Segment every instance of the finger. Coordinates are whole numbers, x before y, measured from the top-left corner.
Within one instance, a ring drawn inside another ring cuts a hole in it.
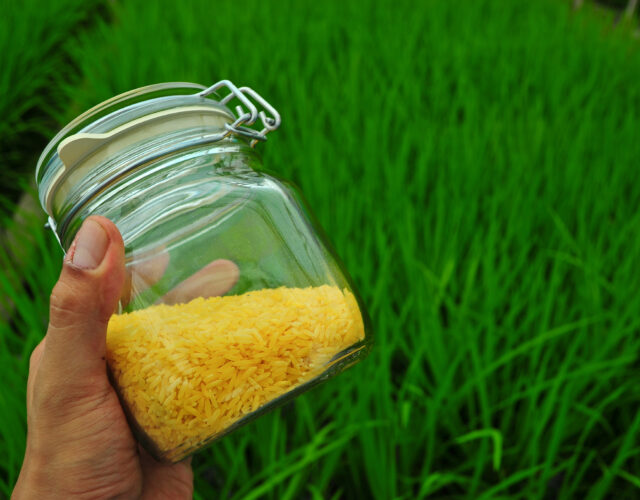
[[[169,254],[164,249],[153,257],[140,262],[136,264],[132,271],[132,294],[137,295],[143,292],[158,282],[164,275],[168,266],[169,260]]]
[[[29,414],[29,410],[32,406],[33,398],[33,389],[34,381],[37,375],[41,360],[44,348],[45,342],[44,338],[34,349],[30,357],[29,364],[29,372],[27,382],[27,409]]]
[[[106,376],[105,355],[106,331],[109,319],[117,304],[124,281],[124,245],[120,234],[115,225],[103,217],[91,216],[84,222],[66,256],[60,277],[51,294],[49,326],[41,361],[41,368],[53,368],[61,377],[71,377],[75,380],[82,380],[86,377]]]
[[[162,297],[161,302],[168,304],[186,303],[198,297],[208,297],[224,295],[233,287],[238,280],[239,276],[239,271],[238,267],[234,262],[224,259],[220,259],[212,262],[182,282]]]
[[[158,282],[164,275],[169,263],[169,254],[163,245],[151,256],[142,257],[138,256],[135,257],[136,263],[129,268],[127,270],[121,301],[123,306],[127,305],[139,295]]]

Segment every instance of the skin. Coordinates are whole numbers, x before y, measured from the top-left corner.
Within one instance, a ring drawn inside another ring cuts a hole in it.
[[[104,256],[96,267],[87,269],[73,264],[76,242],[67,253],[59,280],[52,291],[50,303],[50,322],[45,337],[32,353],[27,388],[28,435],[24,462],[12,496],[13,500],[34,499],[137,498],[158,500],[193,498],[193,475],[189,459],[173,465],[156,462],[138,445],[130,430],[117,396],[107,377],[106,356],[106,332],[109,319],[130,280],[125,270],[123,240],[115,225],[105,218],[93,216],[88,219],[100,225],[106,234],[107,246]],[[227,278],[218,278],[212,294],[225,293],[237,280],[237,267],[231,261],[216,261],[205,268],[219,276],[221,271]],[[194,284],[208,272],[203,270],[192,280],[185,280],[184,296],[194,295]],[[171,292],[172,302],[180,297],[180,286]],[[156,274],[162,275],[168,264],[161,258],[162,271]]]

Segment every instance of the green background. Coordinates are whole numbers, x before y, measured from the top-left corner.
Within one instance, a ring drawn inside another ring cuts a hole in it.
[[[640,211],[640,129],[640,51],[633,23],[589,3],[574,13],[568,1],[436,0],[298,1],[86,2],[73,0],[0,2],[0,163],[4,241],[0,279],[0,497],[10,495],[24,453],[25,423],[24,394],[29,354],[46,329],[48,296],[61,265],[61,252],[36,216],[16,214],[12,204],[29,184],[39,152],[60,125],[101,100],[139,86],[166,81],[190,81],[207,84],[226,78],[259,91],[280,111],[284,123],[262,148],[265,167],[297,183],[356,282],[372,317],[377,343],[368,359],[287,406],[244,427],[195,457],[196,498],[403,498],[557,498],[640,498],[640,360]]]

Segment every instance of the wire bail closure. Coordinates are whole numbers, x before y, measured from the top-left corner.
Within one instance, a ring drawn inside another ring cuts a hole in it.
[[[246,86],[238,88],[230,80],[221,80],[198,94],[195,94],[201,97],[206,97],[213,93],[218,93],[218,90],[226,88],[230,92],[219,101],[222,105],[228,105],[234,98],[241,102],[234,107],[238,118],[231,124],[225,124],[227,133],[223,134],[222,139],[232,133],[244,136],[251,139],[250,147],[254,147],[258,141],[265,141],[268,133],[278,128],[281,123],[281,117],[274,107],[269,104],[265,99],[254,90]],[[259,116],[263,129],[259,131],[249,127],[255,123]],[[256,102],[262,109],[258,110],[252,100]],[[266,110],[270,116],[265,112]]]

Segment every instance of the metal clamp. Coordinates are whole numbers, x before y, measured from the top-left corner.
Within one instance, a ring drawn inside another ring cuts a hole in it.
[[[255,91],[247,86],[238,88],[230,80],[221,80],[198,94],[197,95],[201,97],[205,97],[221,89],[225,88],[230,91],[219,102],[225,106],[236,97],[240,103],[235,106],[235,110],[237,115],[236,120],[231,124],[225,124],[227,133],[222,136],[226,137],[232,133],[248,137],[251,141],[250,146],[254,147],[257,142],[266,140],[266,135],[270,132],[277,129],[281,123],[281,117],[274,107],[269,104],[266,100]],[[260,131],[250,128],[256,121],[259,116],[263,127]],[[255,101],[262,109],[258,110],[253,101]]]

